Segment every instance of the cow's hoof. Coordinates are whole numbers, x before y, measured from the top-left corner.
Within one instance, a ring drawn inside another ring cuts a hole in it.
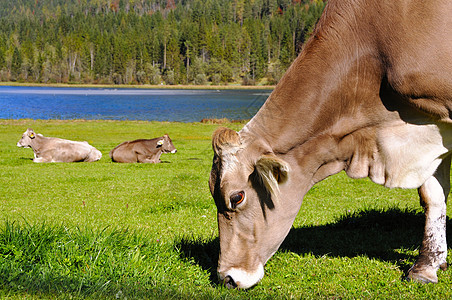
[[[408,275],[406,276],[406,280],[408,281],[412,281],[421,283],[425,284],[430,283],[436,283],[438,282],[438,278],[435,269],[430,267],[420,267],[416,264],[411,267],[412,268],[408,271]]]

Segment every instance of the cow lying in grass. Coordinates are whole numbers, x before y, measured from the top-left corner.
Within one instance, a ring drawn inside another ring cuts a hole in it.
[[[22,137],[17,144],[17,147],[32,148],[34,153],[34,157],[33,161],[38,163],[43,162],[93,162],[99,160],[102,156],[101,152],[86,142],[73,141],[69,140],[52,137],[45,137],[41,134],[37,134],[30,128],[23,133]]]
[[[161,162],[160,157],[162,153],[176,153],[177,150],[173,144],[171,139],[166,133],[164,136],[152,139],[140,139],[131,141],[127,141],[120,144],[113,149],[109,153],[111,158],[113,162],[128,163],[133,163],[137,162],[142,163],[157,163]]]

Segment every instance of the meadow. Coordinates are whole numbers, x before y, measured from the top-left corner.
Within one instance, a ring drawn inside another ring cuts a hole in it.
[[[212,159],[211,134],[219,125],[214,124],[129,121],[83,121],[0,120],[0,298],[5,299],[338,299],[445,299],[452,297],[452,270],[439,271],[439,284],[422,284],[404,281],[404,275],[416,258],[422,237],[423,216],[416,190],[389,190],[366,180],[351,180],[343,173],[333,176],[316,185],[305,197],[300,211],[288,236],[278,252],[267,262],[265,278],[251,290],[229,290],[221,286],[216,279],[216,268],[219,248],[216,209],[208,188],[208,180]],[[32,149],[17,148],[16,143],[28,127],[43,135],[87,141],[103,153],[102,160],[92,163],[69,163],[37,164],[32,161]],[[162,164],[113,164],[107,153],[121,141],[156,137],[169,133],[177,150],[177,154],[162,154]],[[448,241],[452,241],[451,207],[448,211]],[[221,125],[238,130],[244,125],[238,122]],[[452,261],[450,246],[448,260]]]

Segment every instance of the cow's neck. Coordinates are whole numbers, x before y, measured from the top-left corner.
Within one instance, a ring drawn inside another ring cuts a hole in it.
[[[335,36],[336,31],[330,31],[320,28],[306,45],[302,53],[294,62],[258,113],[240,132],[252,139],[264,139],[274,153],[288,160],[307,184],[306,191],[316,182],[345,168],[354,150],[354,143],[360,142],[358,138],[374,134],[373,128],[386,120],[397,117],[397,113],[388,112],[380,99],[380,89],[383,76],[383,68],[374,47],[362,40],[354,40],[355,34],[344,28],[336,32],[345,32],[343,36]]]
[[[40,153],[41,153],[42,148],[44,147],[47,142],[48,138],[41,135],[36,134],[34,139],[31,140],[30,146],[36,155]]]

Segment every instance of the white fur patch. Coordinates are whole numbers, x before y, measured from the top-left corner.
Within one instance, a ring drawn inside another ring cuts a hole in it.
[[[229,172],[235,169],[238,164],[238,160],[235,154],[236,153],[232,153],[226,152],[227,153],[223,153],[221,157],[223,173],[225,172]]]
[[[255,285],[256,284],[263,278],[264,274],[264,268],[262,264],[259,264],[259,265],[256,271],[252,273],[247,272],[241,269],[233,268],[230,269],[226,271],[224,276],[220,276],[220,280],[222,281],[228,276],[230,276],[234,281],[237,285],[238,288],[245,289],[249,288]]]
[[[437,125],[415,125],[403,123],[395,126],[384,127],[380,129],[377,136],[381,162],[383,164],[384,172],[375,172],[370,178],[375,182],[390,188],[416,188],[423,184],[435,171],[441,162],[444,154],[448,153],[452,145],[452,130],[441,130]]]

